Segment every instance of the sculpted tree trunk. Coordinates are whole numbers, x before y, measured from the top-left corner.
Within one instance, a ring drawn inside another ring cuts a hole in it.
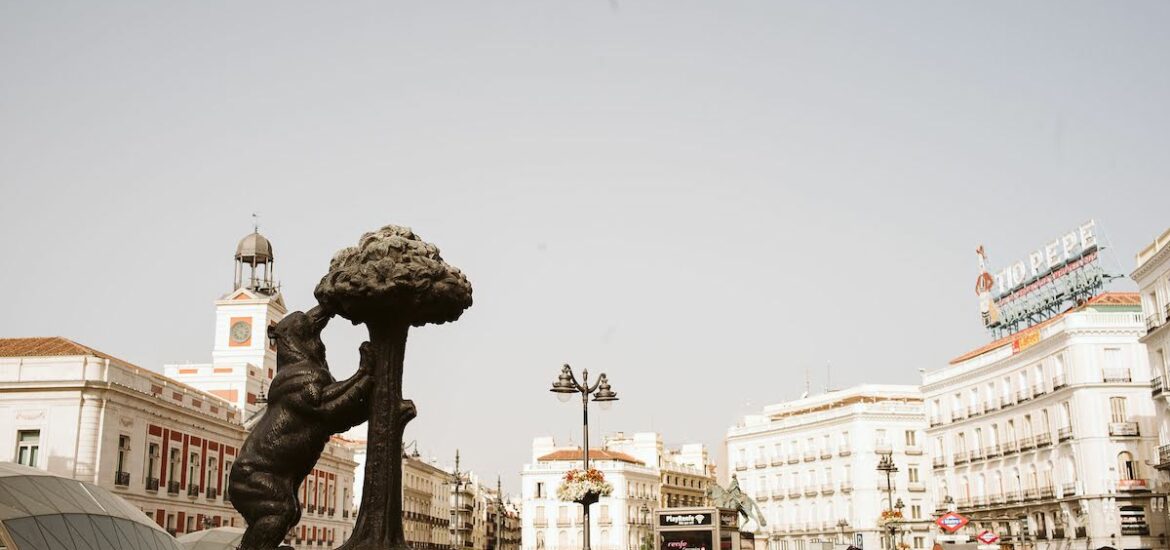
[[[401,520],[403,434],[407,423],[415,417],[417,412],[412,401],[403,399],[402,381],[404,357],[409,325],[401,320],[367,321],[373,359],[375,386],[371,396],[364,484],[358,517],[350,543],[340,547],[346,549],[400,549],[407,548]]]
[[[472,302],[470,283],[460,271],[444,262],[435,246],[421,240],[409,229],[391,225],[362,236],[358,246],[340,250],[332,260],[329,272],[316,287],[315,294],[322,306],[358,324],[365,323],[369,332],[374,386],[369,401],[369,420],[366,463],[362,499],[353,535],[339,550],[408,550],[402,527],[402,457],[404,428],[418,414],[412,401],[403,399],[402,377],[406,342],[410,327],[456,321]]]

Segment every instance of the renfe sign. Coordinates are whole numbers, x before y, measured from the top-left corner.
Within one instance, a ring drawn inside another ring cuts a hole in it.
[[[999,298],[1008,295],[1025,286],[1032,281],[1049,274],[1067,264],[1097,249],[1097,240],[1095,232],[1095,220],[1090,220],[1029,254],[1027,260],[1021,260],[995,274],[995,297]]]

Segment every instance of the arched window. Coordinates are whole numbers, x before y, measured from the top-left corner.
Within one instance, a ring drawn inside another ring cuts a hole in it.
[[[558,538],[557,540],[558,548],[563,548],[567,547],[569,543],[568,534],[566,530],[562,530],[558,532]]]
[[[1124,451],[1118,454],[1118,468],[1119,474],[1123,480],[1131,480],[1139,478],[1137,463],[1133,459],[1132,454],[1127,451]]]

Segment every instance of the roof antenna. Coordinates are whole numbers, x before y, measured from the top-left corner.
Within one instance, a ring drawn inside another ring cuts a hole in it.
[[[826,378],[825,393],[832,391],[831,380],[831,361],[826,361]]]
[[[251,215],[253,222],[254,229],[254,233],[258,233],[258,213],[254,211]]]

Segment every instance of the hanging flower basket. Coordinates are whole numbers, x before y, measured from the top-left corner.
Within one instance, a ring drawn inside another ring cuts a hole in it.
[[[893,523],[901,522],[905,519],[901,511],[895,510],[883,510],[879,519],[879,524],[883,526]]]
[[[598,501],[599,497],[612,495],[613,486],[605,480],[604,476],[599,470],[591,468],[585,472],[579,469],[573,469],[566,472],[557,491],[557,497],[563,501],[577,502],[587,506]]]

